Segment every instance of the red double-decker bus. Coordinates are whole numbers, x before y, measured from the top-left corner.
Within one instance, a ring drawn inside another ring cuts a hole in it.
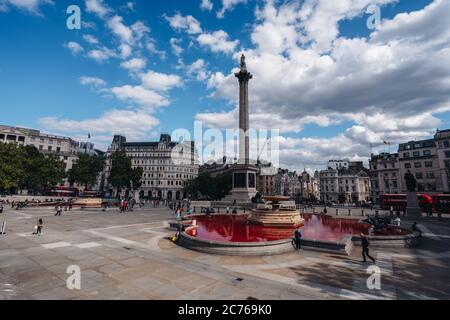
[[[79,191],[77,188],[74,188],[59,186],[55,187],[54,187],[45,191],[45,195],[47,196],[58,197],[78,197]]]
[[[391,206],[395,211],[405,211],[407,204],[407,194],[383,194],[380,198],[380,208],[384,210],[390,210]],[[417,194],[418,201],[421,208],[423,212],[427,212],[433,209],[433,199],[430,195],[424,194]]]
[[[450,194],[435,194],[437,195],[433,195],[432,200],[433,198],[433,208],[435,212],[440,213],[450,213]]]

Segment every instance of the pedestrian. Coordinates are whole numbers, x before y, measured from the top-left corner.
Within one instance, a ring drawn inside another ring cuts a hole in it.
[[[416,221],[415,221],[412,226],[412,228],[413,232],[417,232],[419,233],[419,237],[423,236],[422,235],[422,231],[418,228],[417,224],[418,225]]]
[[[36,228],[36,235],[37,235],[41,236],[42,234],[43,225],[43,221],[41,217],[38,221]]]
[[[299,228],[297,229],[296,229],[294,234],[295,246],[296,250],[301,250],[301,244],[302,234],[300,228]]]
[[[58,204],[56,210],[55,216],[61,216],[62,214],[62,209],[61,205]]]
[[[326,215],[328,211],[327,206],[325,206],[324,211],[323,211],[325,215]]]
[[[4,205],[0,204],[0,214],[4,213],[3,212],[3,206]]]
[[[394,214],[394,209],[392,205],[390,208],[390,214],[391,220],[393,218]]]
[[[123,200],[122,212],[125,213],[127,209],[127,205],[128,205],[126,200]]]
[[[367,236],[361,233],[362,247],[363,262],[366,263],[366,257],[369,257],[375,264],[375,259],[371,256],[369,254],[369,249],[370,243],[368,239],[367,240]]]

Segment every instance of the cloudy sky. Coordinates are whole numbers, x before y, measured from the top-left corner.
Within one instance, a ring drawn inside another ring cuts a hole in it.
[[[237,81],[234,77],[241,53],[246,53],[248,69],[255,75],[250,84],[250,121],[253,128],[279,129],[280,164],[296,170],[321,168],[329,159],[344,158],[366,160],[372,152],[395,151],[399,142],[431,137],[437,128],[450,129],[450,0],[305,0],[299,1],[263,0],[211,0],[119,1],[106,0],[64,1],[38,0],[0,0],[0,94],[1,124],[35,128],[85,141],[89,132],[98,148],[106,148],[115,133],[125,134],[129,141],[158,139],[160,133],[182,128],[193,131],[195,121],[203,121],[205,127],[223,129],[237,127]],[[80,6],[82,25],[80,31],[66,28],[67,7],[74,4]],[[368,28],[367,22],[375,5],[379,8],[382,20],[375,28]],[[393,144],[385,147],[383,140]]]

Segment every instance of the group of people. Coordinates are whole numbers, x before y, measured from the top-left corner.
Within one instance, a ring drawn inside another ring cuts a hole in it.
[[[127,200],[123,198],[120,202],[119,209],[121,213],[125,213],[128,211],[133,211],[134,205],[135,207],[136,201],[133,199]]]

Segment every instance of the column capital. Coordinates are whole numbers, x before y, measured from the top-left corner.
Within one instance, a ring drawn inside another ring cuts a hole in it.
[[[253,76],[250,72],[241,70],[240,72],[235,73],[235,77],[239,79],[239,82],[248,82],[251,78],[252,80]]]

